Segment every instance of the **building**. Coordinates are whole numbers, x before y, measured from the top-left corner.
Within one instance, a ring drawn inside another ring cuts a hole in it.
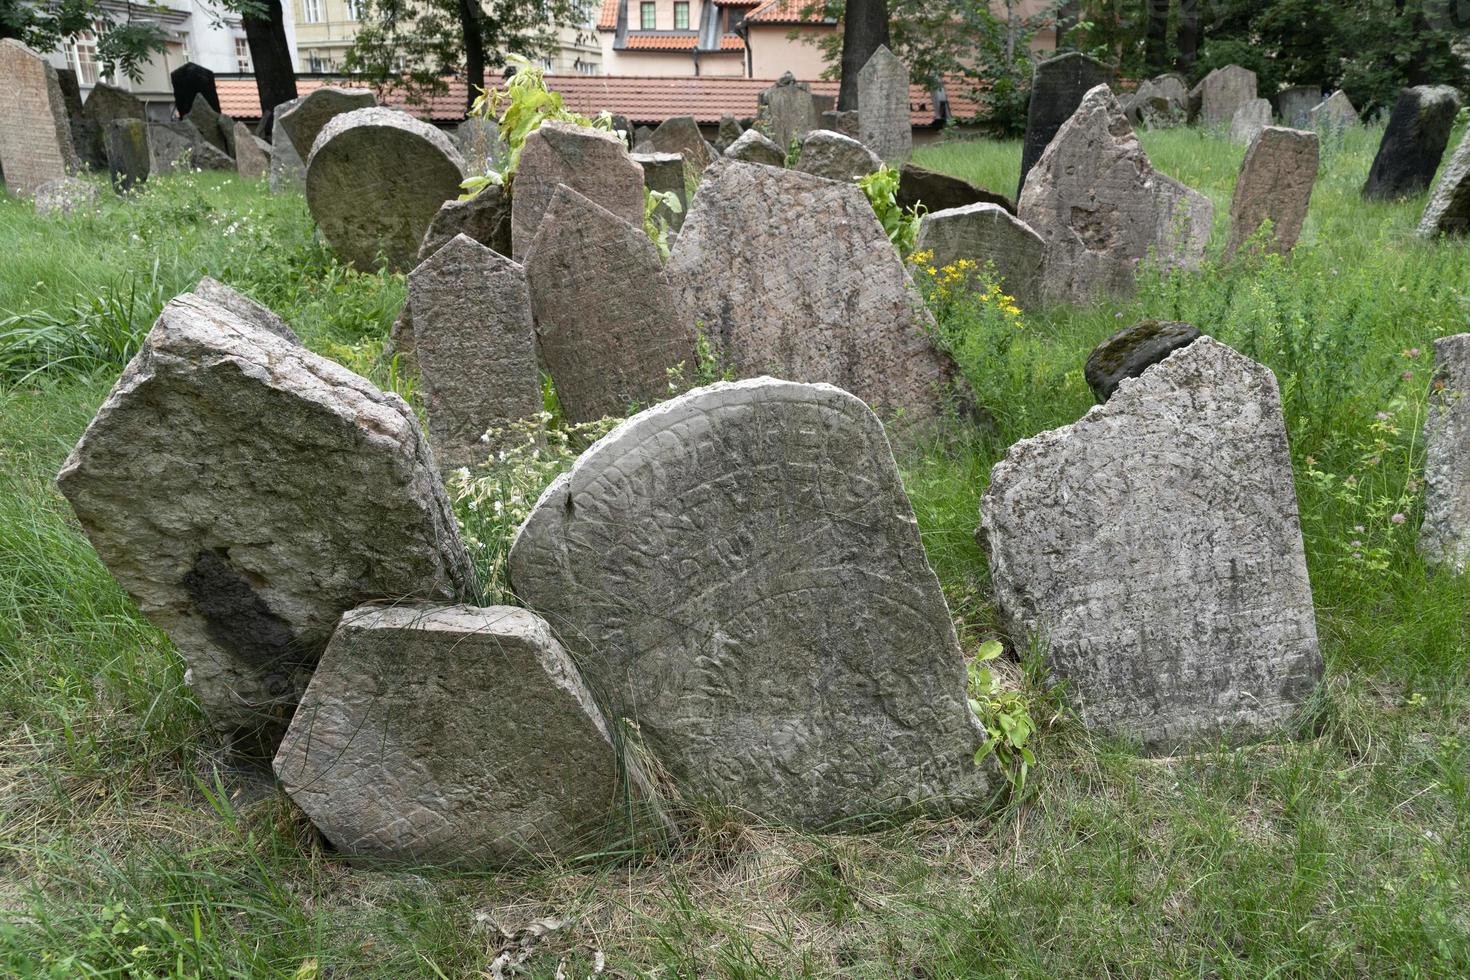
[[[776,78],[788,70],[801,79],[817,79],[825,68],[820,49],[812,42],[837,30],[837,21],[806,11],[812,0],[603,0],[597,25],[606,75],[702,76],[729,76],[749,78]]]

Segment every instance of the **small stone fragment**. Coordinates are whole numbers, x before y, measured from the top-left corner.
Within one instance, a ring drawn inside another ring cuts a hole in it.
[[[1098,403],[1107,402],[1122,381],[1140,376],[1145,370],[1178,350],[1190,345],[1203,334],[1189,323],[1148,319],[1120,331],[1099,345],[1090,353],[1085,365],[1084,376]]]
[[[871,150],[856,140],[835,132],[824,130],[813,130],[802,138],[800,154],[794,169],[817,176],[846,183],[876,171],[883,166],[883,161]]]
[[[774,142],[755,129],[749,129],[744,133],[726,150],[725,157],[730,160],[776,167],[785,167],[786,153]]]
[[[96,206],[98,198],[97,186],[89,181],[78,177],[62,177],[43,184],[35,191],[34,208],[37,215],[68,215],[77,209]]]

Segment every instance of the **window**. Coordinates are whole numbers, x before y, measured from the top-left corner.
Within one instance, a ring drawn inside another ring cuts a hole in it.
[[[653,30],[656,26],[656,4],[652,2],[642,2],[640,6],[640,27],[644,30]]]
[[[321,23],[323,18],[323,0],[302,0],[303,4],[303,21],[306,23]]]
[[[360,9],[360,0],[346,0],[345,4],[347,19],[350,21],[356,22],[361,20]]]
[[[96,85],[99,79],[99,73],[96,59],[97,43],[95,34],[89,30],[83,30],[77,34],[71,45],[70,60],[81,85],[91,86]]]
[[[240,73],[251,73],[252,69],[247,38],[235,37],[234,42],[237,68]]]
[[[689,3],[682,0],[674,3],[674,25],[675,29],[684,30],[688,30],[690,26],[689,13]]]

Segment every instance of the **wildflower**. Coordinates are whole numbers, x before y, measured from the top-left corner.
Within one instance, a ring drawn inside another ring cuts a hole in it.
[[[1392,515],[1390,519],[1391,523],[1398,525],[1405,523],[1406,517],[1403,513],[1399,512]]]
[[[1365,533],[1366,529],[1363,525],[1354,525],[1354,532],[1360,534]]]
[[[1376,412],[1375,418],[1380,421],[1386,421],[1390,417],[1388,413],[1382,411]]]
[[[1345,485],[1353,487],[1357,486],[1358,482],[1356,475],[1349,475],[1344,481]]]
[[[1420,356],[1421,352],[1420,348],[1415,347],[1410,349],[1406,352],[1408,357],[1416,359]]]
[[[1120,311],[1115,313],[1115,319],[1121,319],[1123,315],[1124,314]]]
[[[1414,375],[1412,371],[1404,371],[1401,376],[1402,380],[1406,381],[1410,381],[1413,379]]]

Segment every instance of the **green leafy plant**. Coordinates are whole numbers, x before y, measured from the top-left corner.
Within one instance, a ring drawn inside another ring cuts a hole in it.
[[[663,259],[668,260],[670,253],[669,237],[671,230],[668,214],[682,214],[683,206],[678,195],[669,191],[658,191],[645,187],[643,223],[645,232],[658,250]],[[666,210],[660,212],[660,205]]]
[[[1018,791],[1024,788],[1027,777],[1036,760],[1027,744],[1036,727],[1023,694],[1019,691],[1003,687],[995,673],[987,664],[1001,657],[1002,644],[994,639],[982,644],[975,657],[968,665],[969,705],[989,735],[986,744],[977,751],[975,758],[977,765],[993,752],[1005,776]]]
[[[885,165],[873,173],[857,178],[856,182],[866,195],[887,235],[901,254],[907,256],[914,248],[919,222],[922,212],[920,208],[904,209],[896,202],[900,176],[899,172]]]

